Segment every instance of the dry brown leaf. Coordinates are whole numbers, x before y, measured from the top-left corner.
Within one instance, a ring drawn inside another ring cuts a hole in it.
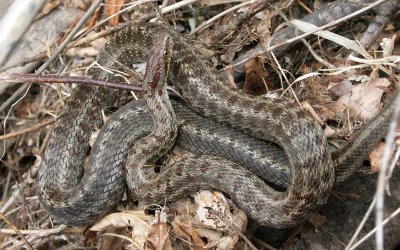
[[[84,237],[85,235],[83,242],[84,240],[84,245],[87,247],[95,246],[96,245],[97,237],[97,233],[93,231],[87,230],[88,231],[84,232]]]
[[[146,235],[149,230],[148,223],[154,218],[149,215],[145,215],[143,211],[133,211],[131,212],[125,212],[115,213],[108,215],[102,219],[88,230],[95,231],[102,231],[106,230],[111,227],[112,228],[121,228],[130,226],[132,227],[135,232],[137,227],[139,233],[143,232],[144,236]]]
[[[349,109],[355,116],[361,119],[370,119],[374,117],[380,110],[382,106],[381,101],[381,97],[385,90],[390,84],[389,80],[385,78],[379,78],[368,83],[362,83],[357,85],[352,88],[351,92],[344,95],[339,98],[335,106],[336,112],[341,112],[345,109]]]
[[[265,59],[262,57],[258,57],[248,61],[245,65],[246,80],[242,91],[255,95],[262,95],[266,93],[270,90],[274,90],[273,81],[266,70],[264,69],[264,65]]]
[[[263,42],[267,41],[271,34],[271,17],[273,17],[273,14],[272,14],[267,10],[264,11],[259,13],[260,14],[256,16],[260,19],[260,15],[263,21],[257,26],[257,33],[258,37],[262,40],[260,41]]]
[[[237,234],[230,236],[221,238],[221,239],[217,246],[216,247],[217,250],[225,250],[234,249],[239,239],[239,236]]]
[[[308,219],[311,224],[316,228],[319,228],[320,227],[327,222],[327,218],[326,217],[316,213],[312,215],[311,215],[309,219]]]
[[[225,198],[221,193],[217,192],[206,191],[202,191],[195,195],[195,202],[199,205],[195,213],[194,222],[195,220],[196,224],[216,229],[219,228],[225,228],[224,222],[221,225],[221,221],[219,218],[229,212],[229,206]]]
[[[108,17],[109,17],[117,13],[121,10],[122,6],[125,2],[124,0],[105,0],[105,4],[104,11]],[[120,16],[121,15],[117,15],[115,16],[109,20],[109,24],[112,26],[116,26],[119,24]]]
[[[203,240],[202,240],[200,235],[198,234],[196,229],[195,229],[190,221],[177,216],[174,220],[172,224],[173,228],[172,230],[174,234],[180,238],[184,239],[185,241],[190,242],[195,246],[194,249],[198,249],[196,248],[203,249],[205,246]]]
[[[156,211],[156,216],[155,220],[156,220],[151,226],[150,230],[146,238],[146,249],[163,250],[168,250],[172,249],[172,245],[169,237],[168,226],[166,222],[166,216],[164,212],[159,213],[161,212]]]
[[[337,97],[340,97],[346,94],[346,93],[350,93],[350,92],[354,86],[353,86],[351,81],[347,79],[344,80],[336,83],[330,83],[330,84],[327,89],[329,93]]]
[[[374,173],[379,172],[382,165],[382,160],[384,152],[385,146],[386,144],[382,142],[380,142],[371,152],[368,157],[371,165],[371,173]]]
[[[25,117],[30,115],[33,113],[37,112],[38,108],[39,110],[39,104],[34,101],[25,98],[25,99],[22,100],[18,110],[17,111],[17,115],[20,116]]]
[[[98,249],[117,250],[124,249],[124,245],[126,245],[126,242],[124,238],[113,236],[115,235],[101,235],[103,236],[99,237],[98,246],[97,244]],[[120,228],[116,228],[114,229],[110,229],[105,232],[108,233],[118,235],[129,235],[128,233],[128,229]],[[136,246],[136,249],[140,249],[144,247],[144,241],[140,242],[136,239],[134,239],[134,243],[131,245]],[[132,247],[131,249],[135,249],[135,248]]]
[[[57,8],[60,5],[61,1],[59,0],[50,0],[52,1],[47,1],[47,2],[44,7],[43,7],[41,11],[36,17],[36,19],[38,19],[49,13],[53,10]]]

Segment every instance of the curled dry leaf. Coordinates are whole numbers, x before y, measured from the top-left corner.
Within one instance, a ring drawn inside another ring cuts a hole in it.
[[[172,245],[169,237],[169,233],[168,226],[166,222],[166,215],[164,211],[160,212],[156,210],[156,215],[154,221],[146,238],[146,241],[147,249],[162,250],[167,250],[172,249]]]
[[[111,227],[115,228],[119,228],[131,226],[131,227],[141,229],[137,231],[147,232],[147,233],[149,229],[148,224],[153,218],[153,216],[147,215],[144,214],[144,211],[133,211],[131,212],[125,212],[115,213],[108,215],[102,219],[89,229],[92,231],[102,231],[106,230]]]
[[[311,224],[316,228],[319,228],[320,227],[327,222],[327,218],[326,217],[316,213],[314,214],[308,219]]]
[[[173,234],[174,234],[180,238],[188,242],[190,242],[194,245],[199,248],[204,248],[205,244],[202,239],[197,230],[194,226],[190,221],[179,216],[176,216],[172,224],[173,229],[172,230]],[[221,235],[217,235],[216,239],[219,239]],[[210,231],[214,232],[216,231],[212,230]]]
[[[245,65],[246,80],[242,91],[255,95],[262,95],[266,93],[270,90],[274,90],[273,81],[266,70],[265,71],[264,65],[265,59],[262,57],[258,57],[248,61]]]
[[[195,201],[198,205],[196,212],[195,210],[195,215],[194,219],[199,225],[203,225],[214,229],[219,228],[225,226],[220,224],[221,221],[217,220],[219,216],[220,217],[230,211],[229,210],[229,206],[225,198],[221,193],[217,192],[205,191],[200,191],[195,197]]]
[[[222,193],[218,192],[204,191],[200,191],[195,197],[195,201],[198,205],[197,209],[194,214],[193,222],[199,225],[210,228],[221,230],[231,230],[227,227],[233,225],[240,230],[244,229],[247,224],[247,217],[240,214],[244,214],[241,210],[234,208],[232,214],[228,202]]]
[[[239,239],[239,235],[235,234],[233,234],[230,236],[221,238],[221,239],[217,246],[216,247],[217,250],[234,249]]]
[[[332,95],[337,96],[335,97],[340,97],[346,94],[346,93],[350,93],[350,92],[354,86],[353,86],[351,81],[346,79],[345,80],[335,83],[331,83],[329,87],[328,88],[328,92]]]
[[[390,84],[389,80],[385,78],[379,78],[368,83],[362,83],[357,85],[352,88],[350,93],[346,93],[338,99],[335,106],[336,112],[343,112],[343,110],[348,109],[350,110],[352,114],[361,119],[370,119],[377,115],[381,108],[382,107],[381,100],[382,95]]]
[[[371,173],[375,173],[380,171],[382,163],[382,160],[384,152],[385,146],[386,144],[382,142],[380,142],[372,151],[369,155],[369,159],[371,167]]]
[[[114,213],[107,216],[102,219],[89,229],[91,231],[108,231],[117,228],[121,228],[132,227],[132,243],[137,246],[144,246],[146,241],[146,237],[150,230],[148,225],[152,220],[154,216],[146,215],[145,216],[144,211],[132,211],[130,212],[126,212]]]
[[[232,213],[227,199],[220,192],[201,191],[195,195],[194,200],[189,198],[180,200],[171,204],[175,209],[176,215],[173,224],[173,233],[193,245],[205,248],[228,249],[236,245],[240,237],[239,231],[243,232],[247,224],[247,217],[244,212],[232,206]]]
[[[265,42],[271,35],[271,18],[274,15],[267,10],[266,10],[262,12],[260,12],[255,16],[263,21],[258,25],[256,31],[258,36],[262,42]]]

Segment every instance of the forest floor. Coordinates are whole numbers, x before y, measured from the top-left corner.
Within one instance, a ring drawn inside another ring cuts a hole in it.
[[[389,133],[372,151],[357,172],[347,180],[334,187],[326,205],[302,224],[288,229],[273,229],[260,226],[249,218],[224,194],[212,191],[203,191],[151,211],[136,208],[130,202],[122,201],[115,212],[87,227],[68,227],[57,222],[39,202],[36,179],[55,121],[77,86],[83,82],[97,83],[84,77],[96,61],[96,56],[106,43],[116,32],[135,23],[154,21],[167,23],[191,42],[202,56],[212,64],[231,87],[257,98],[284,98],[302,107],[320,124],[332,148],[340,148],[353,139],[368,121],[379,115],[383,107],[400,89],[400,1],[342,0],[330,1],[262,1],[226,0],[140,1],[109,0],[99,5],[102,1],[75,0],[65,1],[53,0],[47,2],[38,14],[32,13],[34,18],[30,26],[0,68],[0,112],[2,131],[0,135],[2,157],[0,163],[0,249],[7,249],[209,249],[357,249],[393,249],[400,246],[400,182],[399,159],[400,151],[398,117],[398,109],[393,116]],[[5,26],[19,29],[19,20],[6,14],[12,1],[1,0],[0,17],[10,19],[0,24],[0,32]],[[176,147],[170,154],[174,161],[181,157],[183,149]],[[104,112],[102,120],[110,119],[111,112]],[[140,97],[140,88],[134,92]],[[384,221],[383,228],[376,226]],[[65,43],[66,47],[57,51]]]

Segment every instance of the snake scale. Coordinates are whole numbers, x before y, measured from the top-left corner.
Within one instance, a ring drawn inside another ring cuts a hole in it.
[[[335,181],[335,165],[337,181],[343,180],[354,171],[354,167],[360,164],[370,150],[385,134],[394,104],[387,105],[381,114],[364,127],[357,137],[331,158],[323,131],[310,116],[294,104],[283,100],[258,98],[240,93],[229,88],[221,79],[216,71],[197,53],[195,48],[180,35],[164,25],[149,23],[125,28],[116,34],[99,54],[98,63],[106,68],[126,70],[125,66],[146,61],[151,45],[165,40],[166,34],[171,44],[168,79],[184,99],[184,104],[173,102],[179,128],[178,144],[204,154],[177,162],[172,166],[165,166],[154,180],[150,179],[136,186],[127,184],[142,196],[139,200],[151,203],[163,203],[202,189],[216,189],[228,194],[249,216],[263,225],[278,228],[289,227],[303,221],[326,202]],[[154,125],[143,100],[131,102],[119,109],[103,126],[91,151],[85,172],[82,166],[91,132],[101,126],[101,110],[111,106],[115,99],[115,93],[104,88],[83,85],[78,87],[58,118],[38,175],[38,192],[41,203],[57,221],[70,225],[86,225],[94,222],[111,211],[121,199],[126,186],[125,165],[129,149],[134,145],[145,155],[149,152],[145,145],[156,128],[163,124]],[[122,80],[100,69],[92,69],[90,75],[105,80]],[[248,165],[270,183],[277,186],[287,186],[286,191],[280,193],[241,165]],[[155,105],[152,112],[161,112],[161,105]],[[161,137],[158,144],[165,144]],[[158,149],[157,154],[166,152]],[[203,116],[195,115],[193,111]]]

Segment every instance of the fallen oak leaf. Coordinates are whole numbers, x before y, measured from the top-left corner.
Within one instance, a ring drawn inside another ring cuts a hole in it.
[[[246,78],[243,90],[245,93],[249,93],[255,95],[261,95],[265,94],[270,90],[275,90],[275,86],[273,84],[274,81],[265,69],[264,66],[265,59],[262,57],[257,57],[250,60],[245,64],[245,70]]]
[[[164,211],[161,211],[157,210],[153,224],[151,226],[146,238],[146,249],[163,250],[168,250],[172,249],[172,245],[169,237],[169,233],[168,226],[166,222],[166,215]]]
[[[371,152],[368,157],[368,158],[370,162],[370,167],[371,173],[375,173],[380,171],[382,164],[382,162],[384,151],[386,144],[382,142],[380,142]],[[393,148],[392,152],[393,154],[393,150],[394,150]]]
[[[176,216],[172,224],[173,229],[172,230],[173,234],[184,240],[188,242],[190,242],[195,246],[195,250],[197,248],[202,249],[206,246],[205,245],[201,237],[197,232],[197,231],[189,220],[180,217],[180,216]]]
[[[110,229],[119,228],[132,227],[132,234],[131,232],[132,237],[131,244],[139,246],[144,246],[146,240],[146,236],[150,230],[150,228],[148,225],[153,218],[153,216],[148,215],[144,214],[144,211],[132,211],[126,212],[115,213],[108,215],[102,219],[88,230],[94,232],[105,231]]]
[[[337,112],[341,112],[346,108],[350,110],[352,114],[361,119],[369,120],[376,116],[382,107],[381,100],[382,95],[387,87],[391,84],[390,81],[385,78],[379,78],[368,83],[362,83],[357,85],[352,88],[351,92],[344,95],[340,97],[336,103],[335,108]]]
[[[327,90],[331,95],[338,97],[340,97],[348,93],[352,90],[354,86],[353,86],[351,81],[347,79],[344,80],[339,82],[330,83]]]
[[[94,225],[88,230],[93,231],[103,231],[109,228],[109,227],[118,228],[126,227],[130,226],[135,227],[141,227],[142,229],[147,231],[149,228],[148,224],[154,217],[149,215],[144,214],[144,211],[132,211],[130,212],[125,212],[113,213],[106,216]]]

